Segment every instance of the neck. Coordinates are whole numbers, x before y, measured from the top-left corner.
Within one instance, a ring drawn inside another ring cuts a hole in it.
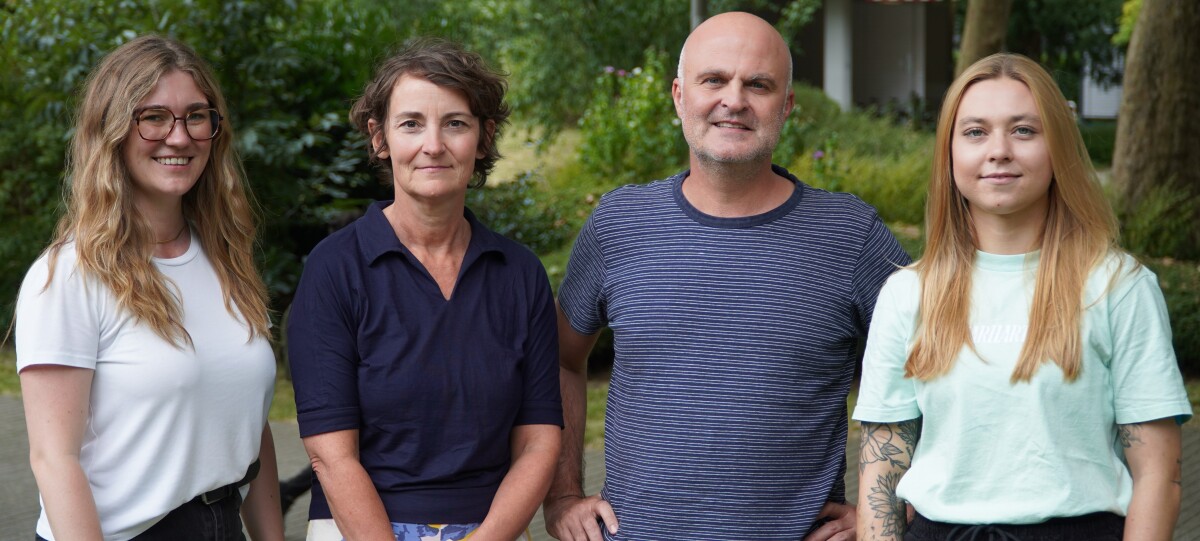
[[[460,248],[464,250],[470,234],[470,227],[463,214],[463,205],[461,201],[451,204],[433,206],[417,204],[411,199],[398,198],[382,211],[388,220],[401,243],[411,250],[435,253],[444,253],[456,251]]]
[[[698,210],[711,216],[728,218],[751,216],[764,213],[780,206],[791,196],[795,188],[791,181],[773,172],[770,162],[726,164],[700,160],[693,156],[691,160],[691,170],[682,187],[684,197]]]
[[[989,253],[1001,255],[1011,255],[1028,253],[1039,248],[1046,221],[1045,213],[1031,215],[1011,216],[999,216],[980,213],[973,213],[972,221],[974,226],[976,243],[979,250]]]
[[[190,244],[190,235],[186,234],[187,223],[183,215],[181,198],[161,204],[150,204],[145,201],[139,201],[135,203],[140,213],[150,224],[154,247],[153,252],[155,257],[164,258],[177,257],[187,251]]]

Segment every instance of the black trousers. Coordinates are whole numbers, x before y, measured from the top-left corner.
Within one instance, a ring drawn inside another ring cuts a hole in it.
[[[917,514],[904,537],[904,541],[1122,541],[1125,518],[1111,513],[1094,513],[1087,515],[1073,517],[1055,518],[1039,524],[1017,525],[967,525],[936,522]]]
[[[242,531],[242,522],[240,517],[241,497],[239,492],[234,490],[233,494],[210,504],[206,504],[198,497],[173,510],[149,529],[135,537],[132,541],[246,541]],[[39,536],[35,536],[37,541],[47,541]]]

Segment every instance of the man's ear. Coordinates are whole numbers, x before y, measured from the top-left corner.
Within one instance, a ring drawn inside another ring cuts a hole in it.
[[[384,131],[383,126],[374,119],[368,119],[368,130],[371,135],[369,141],[373,152],[378,158],[383,159],[389,158],[390,154],[385,144]]]
[[[672,82],[671,93],[677,116],[682,119],[683,115],[682,102],[682,80],[676,77]]]

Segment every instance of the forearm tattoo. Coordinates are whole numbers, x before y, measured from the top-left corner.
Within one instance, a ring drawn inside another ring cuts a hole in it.
[[[889,424],[863,423],[860,444],[859,474],[861,478],[868,464],[883,463],[890,467],[888,471],[878,476],[872,481],[862,480],[871,483],[867,503],[877,519],[884,519],[881,531],[862,532],[872,538],[900,538],[907,528],[906,503],[896,495],[896,487],[904,473],[910,467],[913,453],[920,436],[921,418],[899,423]]]

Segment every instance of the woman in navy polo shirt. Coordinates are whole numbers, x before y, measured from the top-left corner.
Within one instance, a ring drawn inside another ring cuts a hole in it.
[[[527,538],[526,529],[548,488],[559,452],[562,417],[558,383],[556,315],[547,277],[538,259],[527,249],[486,229],[464,205],[467,188],[482,186],[499,156],[495,142],[510,110],[503,100],[506,82],[476,55],[446,41],[414,40],[382,63],[351,111],[351,118],[369,139],[369,161],[379,164],[382,177],[394,186],[395,200],[372,204],[363,217],[324,240],[310,253],[292,308],[287,336],[301,433],[315,472],[308,539],[460,539],[508,541]]]

